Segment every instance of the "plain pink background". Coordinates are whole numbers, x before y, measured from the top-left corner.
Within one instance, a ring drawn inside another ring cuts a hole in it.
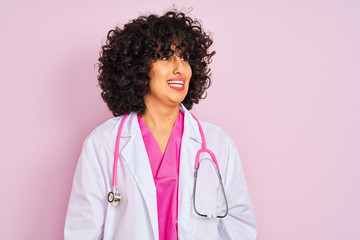
[[[173,2],[180,9],[194,8],[190,16],[200,19],[205,29],[213,35],[216,53],[212,64],[213,82],[206,100],[192,110],[197,116],[220,125],[235,139],[240,153],[257,219],[259,240],[351,240],[360,239],[360,16],[360,5],[358,1],[325,0],[321,1],[264,1],[184,1]],[[112,116],[101,99],[94,66],[107,32],[117,24],[121,25],[141,14],[162,13],[173,4],[165,1],[63,1],[1,1],[0,6],[1,122],[0,126],[1,170],[0,239],[62,239],[65,216],[75,168],[84,138],[97,126]]]

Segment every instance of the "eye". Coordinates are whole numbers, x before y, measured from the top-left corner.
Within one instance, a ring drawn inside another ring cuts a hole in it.
[[[186,61],[186,63],[189,59],[186,57],[181,57],[182,62],[183,61]]]
[[[160,59],[162,60],[166,60],[164,61],[170,60],[170,57],[165,56]]]

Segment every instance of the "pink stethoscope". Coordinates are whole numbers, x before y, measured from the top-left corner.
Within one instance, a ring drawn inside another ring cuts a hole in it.
[[[205,137],[200,123],[196,117],[191,113],[194,119],[197,121],[202,141],[202,148],[197,151],[195,162],[194,182],[193,195],[193,204],[195,212],[200,216],[208,218],[224,218],[228,213],[228,204],[225,192],[222,181],[222,179],[219,168],[218,163],[215,156],[213,152],[206,148]],[[226,205],[226,209],[225,214],[221,215],[207,214],[202,214],[197,211],[195,200],[196,188],[197,181],[198,171],[200,164],[199,158],[201,153],[205,152],[211,155],[212,160],[216,166],[216,170]],[[120,202],[121,198],[120,190],[117,187],[117,170],[118,162],[119,146],[120,138],[123,126],[129,114],[125,114],[121,121],[118,131],[115,148],[114,160],[113,171],[113,175],[112,188],[113,190],[108,193],[108,201],[114,205],[114,206],[118,206]]]

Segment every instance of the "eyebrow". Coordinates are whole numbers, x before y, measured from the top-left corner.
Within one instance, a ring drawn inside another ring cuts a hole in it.
[[[174,52],[171,54],[171,52],[169,52],[169,56],[173,55],[174,54],[177,56],[181,57],[185,57],[186,56],[182,53],[184,52],[182,51],[178,48],[174,50],[172,49],[170,49]],[[162,51],[158,51],[157,54],[159,54],[161,56],[166,56],[166,54]],[[189,54],[188,53],[186,57],[188,57]]]

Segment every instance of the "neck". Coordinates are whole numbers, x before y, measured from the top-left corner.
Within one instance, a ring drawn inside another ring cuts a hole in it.
[[[147,105],[144,113],[141,117],[145,124],[151,129],[156,129],[162,131],[166,131],[170,129],[172,129],[179,114],[179,105],[175,106],[161,106]]]

